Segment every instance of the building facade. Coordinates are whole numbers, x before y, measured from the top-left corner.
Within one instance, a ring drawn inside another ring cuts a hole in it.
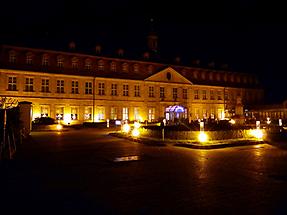
[[[238,97],[242,100],[243,105],[258,104],[263,100],[263,91],[260,87],[257,78],[253,75],[209,68],[203,68],[168,64],[153,62],[147,58],[140,60],[132,60],[121,57],[103,57],[99,53],[91,54],[83,54],[72,52],[64,52],[2,45],[0,55],[0,97],[12,97],[20,101],[27,101],[32,102],[32,119],[39,117],[50,117],[61,120],[65,123],[72,124],[110,120],[133,120],[153,122],[165,118],[169,121],[173,121],[177,119],[184,119],[188,121],[207,118],[221,119],[233,115]]]

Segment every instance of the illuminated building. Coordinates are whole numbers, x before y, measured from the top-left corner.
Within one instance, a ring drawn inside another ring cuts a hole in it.
[[[32,109],[33,119],[37,117],[51,117],[71,124],[78,123],[119,119],[123,120],[156,121],[163,118],[172,121],[178,118],[189,120],[208,118],[221,119],[234,113],[236,98],[241,97],[243,105],[259,103],[263,97],[263,91],[254,75],[232,72],[225,69],[216,69],[212,67],[203,68],[198,65],[186,66],[176,64],[172,65],[153,61],[152,55],[156,53],[157,45],[157,36],[149,37],[149,45],[151,52],[146,52],[140,60],[125,59],[124,50],[119,50],[116,57],[106,57],[101,55],[101,47],[98,46],[93,54],[76,53],[75,50],[67,52],[10,46],[6,45],[1,45],[0,66],[0,95],[15,98],[19,101],[27,101],[32,102]],[[181,106],[173,109],[178,111],[171,112],[173,106]]]

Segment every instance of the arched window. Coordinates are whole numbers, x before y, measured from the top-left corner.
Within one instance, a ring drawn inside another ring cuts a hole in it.
[[[33,54],[30,52],[29,51],[26,55],[26,64],[28,65],[32,65],[33,63]]]
[[[85,64],[84,68],[87,70],[91,70],[92,68],[92,60],[88,58],[86,59],[85,60]]]
[[[111,71],[116,72],[117,68],[117,66],[116,62],[112,61],[110,65],[110,69]]]
[[[79,65],[79,59],[77,57],[73,57],[72,60],[72,68],[74,69],[78,69]]]
[[[62,68],[64,67],[64,57],[62,55],[58,55],[60,56],[57,56],[57,67]]]
[[[138,64],[134,64],[133,67],[133,71],[135,72],[139,72],[139,65]]]

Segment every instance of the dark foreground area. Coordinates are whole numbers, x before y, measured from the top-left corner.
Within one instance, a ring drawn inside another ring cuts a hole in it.
[[[149,146],[110,136],[105,131],[97,129],[79,129],[60,133],[54,132],[34,132],[27,142],[23,143],[18,149],[15,159],[11,161],[0,161],[0,214],[17,214],[21,213],[30,214],[223,214],[287,214],[287,152],[284,147],[273,146],[266,144],[209,150],[193,149],[171,146]]]

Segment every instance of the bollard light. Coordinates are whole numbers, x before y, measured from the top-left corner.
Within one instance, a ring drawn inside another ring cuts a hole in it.
[[[207,134],[203,131],[200,131],[199,136],[198,134],[198,138],[199,142],[204,143],[202,142],[207,142],[208,138]]]
[[[126,133],[128,133],[130,131],[130,127],[129,124],[124,124],[122,128],[122,131]]]

